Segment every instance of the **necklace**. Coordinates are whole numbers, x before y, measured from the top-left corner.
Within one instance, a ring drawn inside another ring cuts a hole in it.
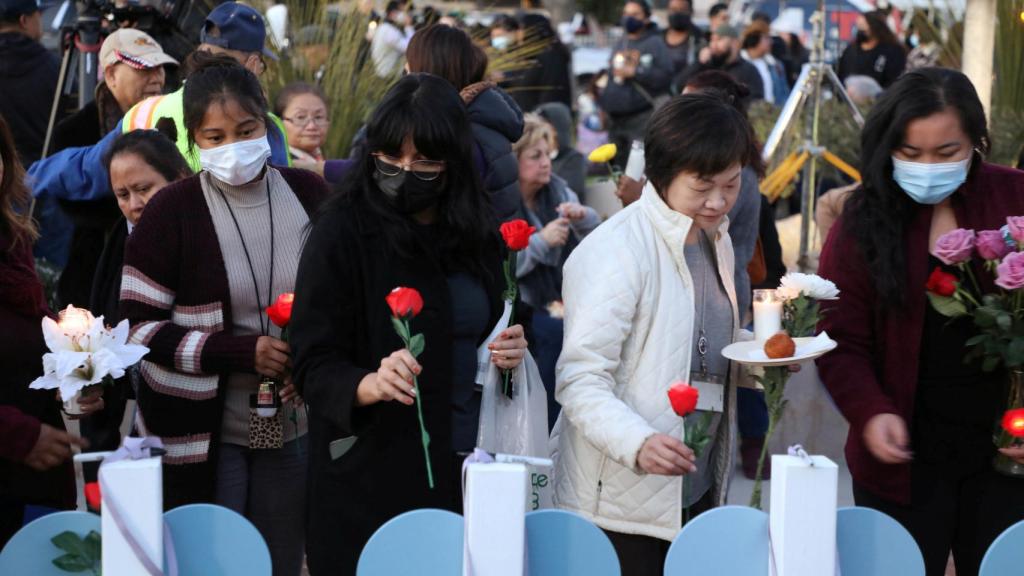
[[[267,305],[263,305],[254,266],[242,231],[232,207],[223,191],[213,183],[213,178],[210,179],[210,183],[219,194],[227,207],[239,237],[251,275],[257,304],[257,313],[260,326],[260,333],[265,336],[269,334],[271,324],[268,317],[264,324],[264,310],[272,304],[273,297],[274,257],[274,225],[273,210],[269,182],[270,174],[265,175],[270,228],[270,270],[267,294]]]

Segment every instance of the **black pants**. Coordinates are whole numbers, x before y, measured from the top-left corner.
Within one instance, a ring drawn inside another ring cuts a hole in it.
[[[609,537],[618,556],[621,568],[621,576],[662,576],[664,572],[664,563],[672,542],[647,536],[621,533],[605,530],[605,534]],[[712,490],[708,490],[706,494],[690,507],[691,519],[712,508]]]
[[[923,555],[928,576],[944,576],[949,554],[953,554],[957,576],[976,576],[985,553],[996,537],[1006,529],[1024,518],[1024,479],[1012,478],[998,473],[988,467],[966,474],[955,472],[954,466],[940,466],[915,462],[912,472],[911,505],[905,506],[878,497],[854,483],[853,494],[857,505],[878,510],[891,516],[903,525],[915,539]]]
[[[0,496],[0,549],[1,551],[13,535],[19,531],[23,524],[25,506],[23,502],[8,498],[4,496]]]

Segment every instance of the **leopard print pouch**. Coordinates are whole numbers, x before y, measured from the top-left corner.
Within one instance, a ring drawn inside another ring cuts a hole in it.
[[[278,408],[276,415],[271,417],[262,417],[258,415],[256,407],[256,394],[250,396],[249,425],[249,449],[279,449],[283,447],[283,439],[284,435],[283,426],[283,408]]]

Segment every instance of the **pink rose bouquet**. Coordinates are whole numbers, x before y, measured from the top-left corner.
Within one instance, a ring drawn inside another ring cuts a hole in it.
[[[981,361],[982,370],[989,372],[1002,366],[1007,370],[1010,382],[1006,411],[1012,411],[1024,409],[1024,216],[1010,216],[1002,229],[977,232],[958,228],[937,239],[932,254],[953,270],[934,269],[925,287],[930,304],[940,313],[951,318],[970,317],[976,329],[976,335],[966,341],[967,352],[965,361]],[[1024,468],[1000,452],[994,462],[995,470],[1005,474],[1024,477]],[[1010,433],[996,435],[995,442],[999,448],[1007,448],[1015,439]],[[992,278],[989,284],[979,282],[982,271]]]

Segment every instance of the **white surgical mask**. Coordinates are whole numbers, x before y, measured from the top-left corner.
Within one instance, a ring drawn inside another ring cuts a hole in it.
[[[510,47],[511,43],[511,39],[507,36],[496,36],[491,39],[491,44],[494,49],[499,50],[505,50]]]
[[[944,163],[921,163],[901,160],[893,156],[893,178],[906,193],[917,203],[932,205],[939,203],[952,194],[966,181],[971,159],[971,155],[961,161]]]
[[[218,180],[227,184],[235,186],[243,185],[257,178],[271,155],[269,140],[266,135],[258,139],[241,141],[212,148],[199,150],[200,166]]]

